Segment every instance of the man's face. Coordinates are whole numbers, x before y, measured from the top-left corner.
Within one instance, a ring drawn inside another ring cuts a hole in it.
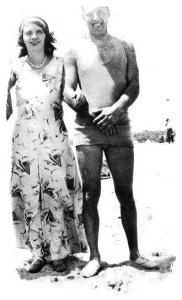
[[[90,33],[96,36],[98,35],[102,35],[103,33],[107,32],[107,23],[109,16],[109,9],[106,7],[97,7],[95,8],[83,8],[83,15],[84,19],[86,22]]]

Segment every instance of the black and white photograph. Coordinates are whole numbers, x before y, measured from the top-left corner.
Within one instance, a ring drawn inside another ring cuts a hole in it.
[[[180,194],[180,154],[181,134],[180,117],[182,54],[180,3],[176,0],[127,0],[55,0],[49,1],[37,0],[9,0],[0,5],[1,45],[0,53],[1,69],[1,148],[1,223],[0,227],[1,237],[1,293],[7,298],[20,299],[56,299],[61,297],[67,299],[99,299],[103,297],[110,299],[125,297],[129,299],[180,298],[181,255],[179,233],[181,215]]]

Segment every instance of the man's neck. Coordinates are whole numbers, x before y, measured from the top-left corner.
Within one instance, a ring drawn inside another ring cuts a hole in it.
[[[91,40],[96,44],[103,44],[101,45],[108,43],[108,42],[110,39],[110,35],[106,32],[104,33],[95,35],[90,33],[89,35]]]

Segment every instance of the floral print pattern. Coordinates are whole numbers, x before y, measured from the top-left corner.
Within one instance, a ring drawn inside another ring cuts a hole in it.
[[[86,241],[82,218],[82,199],[81,186],[78,174],[75,158],[69,142],[68,134],[63,119],[63,112],[61,100],[61,88],[63,73],[63,67],[62,58],[54,57],[39,75],[31,68],[24,57],[20,59],[15,68],[17,77],[16,86],[16,94],[17,116],[13,134],[12,155],[12,166],[11,189],[13,212],[12,211],[14,225],[15,227],[18,247],[29,248],[35,256],[45,255],[49,260],[62,259],[70,253],[82,252],[86,250]]]

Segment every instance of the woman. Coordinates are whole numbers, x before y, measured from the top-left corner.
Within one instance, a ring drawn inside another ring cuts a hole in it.
[[[20,26],[18,44],[21,48],[19,58],[12,66],[11,77],[9,81],[7,104],[7,120],[12,113],[12,102],[10,90],[15,84],[16,92],[17,118],[13,133],[11,190],[13,206],[13,219],[16,231],[18,247],[29,248],[33,254],[33,258],[29,268],[30,273],[39,272],[46,263],[51,262],[54,271],[64,271],[66,267],[63,260],[69,253],[76,253],[86,249],[85,235],[81,217],[82,199],[79,179],[75,163],[75,159],[69,143],[67,131],[63,121],[62,99],[63,77],[63,64],[62,59],[53,55],[55,48],[53,34],[49,32],[48,24],[40,17],[31,17],[25,19]]]

